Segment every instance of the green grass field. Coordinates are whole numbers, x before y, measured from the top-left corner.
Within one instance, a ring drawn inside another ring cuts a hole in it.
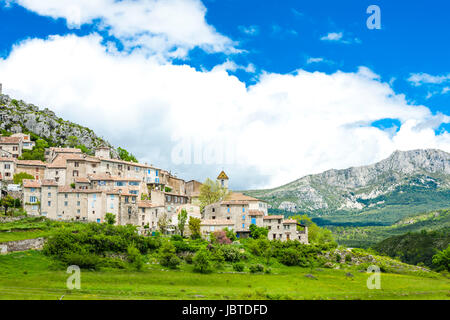
[[[231,268],[225,268],[218,273],[206,274],[193,273],[190,265],[185,265],[179,270],[164,270],[159,264],[148,264],[142,272],[126,270],[81,271],[81,289],[71,291],[66,288],[66,281],[69,276],[64,270],[52,271],[52,261],[37,250],[0,255],[0,299],[82,299],[239,299],[414,299],[450,299],[450,280],[438,274],[432,274],[426,277],[417,275],[381,274],[381,290],[369,290],[366,285],[368,274],[354,270],[308,269],[297,267],[287,267],[275,265],[271,274],[232,273]],[[311,273],[316,279],[305,277]],[[353,277],[347,276],[348,271],[352,273]]]

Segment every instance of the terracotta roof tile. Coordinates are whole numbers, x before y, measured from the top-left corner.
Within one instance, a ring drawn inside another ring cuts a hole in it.
[[[264,216],[264,212],[260,210],[255,210],[253,209],[248,211],[249,215],[262,216]]]
[[[268,220],[273,219],[284,219],[284,216],[282,215],[267,215],[269,216],[265,216],[262,218]]]
[[[297,220],[291,219],[285,219],[284,221],[283,219],[283,224],[297,224]]]
[[[58,186],[57,182],[54,180],[48,179],[44,179],[43,181],[42,179],[41,185],[44,186]]]
[[[39,160],[17,160],[17,165],[21,165],[36,166],[42,166],[46,167],[47,165],[46,163]]]
[[[26,188],[40,188],[41,186],[41,182],[38,180],[27,179],[23,179],[23,187]]]
[[[4,157],[0,157],[0,162],[17,162],[17,160],[16,159],[11,157],[12,158]]]
[[[0,144],[21,144],[19,143],[23,140],[22,139],[21,137],[9,137],[1,136],[0,139]]]
[[[232,220],[222,219],[206,219],[201,221],[201,225],[234,225],[234,222],[230,221]]]

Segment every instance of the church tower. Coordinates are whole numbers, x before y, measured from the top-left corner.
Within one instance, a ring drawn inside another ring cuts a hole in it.
[[[217,179],[218,183],[219,181],[220,186],[225,188],[228,189],[228,182],[229,178],[228,177],[223,170],[222,170],[218,176]]]

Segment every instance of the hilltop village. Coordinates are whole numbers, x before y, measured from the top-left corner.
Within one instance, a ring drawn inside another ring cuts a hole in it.
[[[105,214],[112,213],[116,218],[116,224],[122,225],[131,224],[137,226],[140,233],[151,234],[158,231],[158,221],[165,218],[168,222],[167,233],[176,233],[179,213],[185,209],[189,217],[201,219],[201,234],[206,237],[212,232],[227,228],[233,230],[238,237],[248,237],[250,233],[250,225],[269,228],[268,238],[280,240],[297,240],[308,244],[307,228],[303,226],[302,231],[297,231],[297,220],[285,219],[280,215],[268,215],[268,207],[266,202],[243,194],[229,191],[225,197],[217,202],[206,206],[201,213],[199,199],[201,183],[195,180],[185,181],[173,175],[166,170],[146,164],[125,161],[111,157],[110,147],[98,147],[93,157],[76,148],[50,147],[45,150],[45,161],[35,160],[18,160],[24,150],[32,149],[34,143],[27,134],[17,133],[8,137],[0,136],[0,174],[3,190],[12,190],[14,175],[22,172],[32,175],[35,179],[23,179],[23,186],[17,187],[13,194],[22,199],[24,210],[31,216],[43,216],[51,219],[68,221],[105,222]],[[221,186],[228,189],[228,176],[222,170],[217,179]]]

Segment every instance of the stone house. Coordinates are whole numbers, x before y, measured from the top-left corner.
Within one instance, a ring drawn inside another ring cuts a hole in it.
[[[15,173],[17,160],[14,158],[7,158],[1,157],[0,160],[0,180],[4,182],[9,182],[13,181],[13,177]]]
[[[22,139],[22,148],[25,150],[32,150],[35,145],[35,142],[31,140],[31,138],[29,134],[21,133],[15,133],[10,136],[12,137],[18,137]]]
[[[35,177],[36,180],[41,180],[45,178],[45,172],[47,165],[47,164],[39,160],[17,160],[16,163],[16,169],[15,173],[19,173],[23,172],[31,175]]]
[[[23,200],[24,210],[30,215],[35,216],[39,216],[41,212],[40,208],[41,200],[41,182],[37,180],[25,179],[23,181],[23,193],[24,195]]]
[[[5,151],[12,155],[12,157],[16,158],[16,159],[22,155],[23,145],[22,138],[20,137],[11,137],[1,136],[0,139],[0,149]]]

